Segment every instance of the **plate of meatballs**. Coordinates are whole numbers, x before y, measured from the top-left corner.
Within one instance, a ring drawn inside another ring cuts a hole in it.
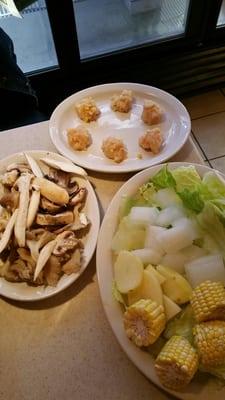
[[[189,115],[186,109],[178,99],[168,93],[157,88],[146,85],[134,83],[113,83],[91,87],[76,93],[69,97],[57,106],[51,117],[49,126],[51,139],[59,152],[80,166],[91,170],[110,173],[117,173],[137,171],[165,161],[178,152],[185,143],[190,133],[191,124]]]

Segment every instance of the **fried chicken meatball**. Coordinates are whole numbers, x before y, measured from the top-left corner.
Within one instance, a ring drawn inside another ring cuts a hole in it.
[[[108,137],[107,139],[103,141],[102,146],[102,150],[104,154],[107,158],[111,159],[117,163],[119,163],[123,161],[123,160],[127,158],[127,150],[122,140],[114,137]]]
[[[67,130],[67,134],[68,142],[72,149],[80,151],[85,150],[91,145],[92,139],[91,141],[91,136],[86,128],[82,127],[78,127],[76,128],[72,128]]]
[[[149,151],[150,151],[155,154],[158,154],[163,141],[161,133],[159,128],[157,128],[150,130],[149,128],[147,131],[144,135],[139,138],[139,144],[144,150]]]
[[[150,100],[145,100],[142,113],[141,118],[145,124],[152,125],[160,123],[162,118],[162,111],[158,105]]]
[[[133,95],[131,90],[124,90],[118,95],[114,95],[111,100],[111,108],[113,111],[117,111],[123,113],[128,113],[131,109],[132,107]]]
[[[100,111],[92,97],[87,97],[89,98],[85,98],[78,103],[77,103],[75,107],[78,114],[79,118],[85,122],[90,123],[88,122],[96,121],[100,114]]]

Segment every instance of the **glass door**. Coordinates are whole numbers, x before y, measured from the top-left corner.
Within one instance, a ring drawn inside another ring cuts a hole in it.
[[[175,37],[184,37],[190,0],[90,0],[76,0],[73,2],[76,24],[80,56],[81,60],[121,50],[139,46],[150,43],[156,42]]]
[[[217,22],[217,28],[220,28],[225,26],[225,0],[223,0],[220,10],[220,11]]]
[[[22,18],[17,18],[9,14],[6,8],[0,6],[0,26],[9,36],[12,40],[14,45],[14,51],[16,55],[18,64],[23,72],[28,73],[58,66],[58,62],[51,30],[46,5],[45,0],[39,0],[34,3],[25,9],[21,13]]]

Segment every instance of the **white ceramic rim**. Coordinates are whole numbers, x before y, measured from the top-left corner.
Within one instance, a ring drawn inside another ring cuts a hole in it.
[[[189,114],[184,105],[175,97],[167,92],[155,87],[142,84],[125,82],[120,82],[118,83],[113,83],[98,85],[82,90],[70,96],[60,103],[53,112],[50,118],[49,125],[49,131],[51,139],[59,152],[77,164],[87,169],[95,171],[110,173],[122,173],[139,171],[154,165],[160,164],[166,161],[172,157],[183,147],[187,140],[191,131],[191,122]],[[78,154],[74,153],[73,158],[68,151],[69,147],[63,144],[58,131],[58,127],[61,115],[64,111],[68,107],[75,103],[78,98],[90,96],[94,95],[96,92],[101,93],[112,89],[116,90],[123,89],[130,89],[143,92],[144,93],[160,97],[175,105],[173,107],[178,109],[179,118],[185,121],[186,127],[182,138],[174,142],[173,150],[167,153],[160,153],[157,158],[150,158],[147,160],[140,160],[137,166],[129,166],[129,167],[122,163],[118,165],[113,164],[111,165],[106,164],[98,166],[98,163],[90,163],[80,158]]]
[[[204,388],[204,393],[200,393],[203,389],[201,384],[195,378],[182,392],[177,392],[169,390],[162,386],[154,370],[153,359],[150,354],[136,347],[126,336],[123,325],[121,308],[112,295],[112,285],[113,273],[112,254],[110,246],[114,232],[117,226],[117,218],[122,195],[126,194],[130,195],[135,193],[139,186],[146,182],[149,178],[157,173],[165,164],[160,164],[149,168],[136,174],[125,183],[114,196],[107,210],[100,229],[97,245],[96,256],[96,261],[97,275],[102,303],[106,316],[113,331],[120,345],[129,358],[143,374],[155,384],[165,391],[180,399],[191,400],[196,399],[196,394],[200,400],[212,400],[215,396],[215,387],[208,385]],[[201,176],[207,172],[212,170],[212,168],[200,164],[184,162],[172,162],[167,164],[169,168],[173,169],[182,166],[187,166],[194,165]],[[225,391],[223,390],[216,400],[222,400],[225,396]],[[215,172],[223,176],[219,171]]]
[[[88,189],[88,194],[85,207],[92,209],[91,215],[89,217],[92,223],[89,233],[87,235],[87,243],[86,247],[84,248],[85,260],[79,272],[68,276],[64,274],[59,281],[56,287],[47,286],[44,290],[43,286],[31,287],[29,286],[25,283],[14,283],[6,281],[4,278],[0,278],[0,295],[18,301],[39,301],[53,296],[65,289],[77,280],[87,267],[94,253],[96,246],[100,224],[100,215],[98,203],[94,189],[88,179],[83,178],[79,178],[79,181],[83,183]],[[23,152],[19,152],[8,156],[0,161],[0,172],[2,172],[8,164],[17,161],[22,161],[24,158]],[[54,152],[40,150],[24,151],[34,157],[42,157],[49,156],[62,161],[66,158]],[[32,295],[32,294],[31,288],[37,293]],[[7,288],[11,288],[11,291],[8,291]],[[24,296],[21,294],[24,289]],[[16,292],[16,287],[19,290]],[[28,291],[31,294],[27,295]],[[90,238],[88,235],[92,235]]]

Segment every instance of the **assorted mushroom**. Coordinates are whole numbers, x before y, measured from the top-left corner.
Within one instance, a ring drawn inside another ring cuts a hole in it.
[[[32,285],[46,285],[55,286],[63,274],[69,275],[80,270],[83,260],[84,239],[90,223],[83,209],[87,196],[87,188],[79,186],[77,175],[85,176],[86,172],[81,168],[76,166],[68,160],[62,161],[55,160],[49,156],[36,161],[31,155],[24,154],[26,162],[15,163],[8,166],[5,172],[0,177],[0,276],[12,282],[26,282]]]

